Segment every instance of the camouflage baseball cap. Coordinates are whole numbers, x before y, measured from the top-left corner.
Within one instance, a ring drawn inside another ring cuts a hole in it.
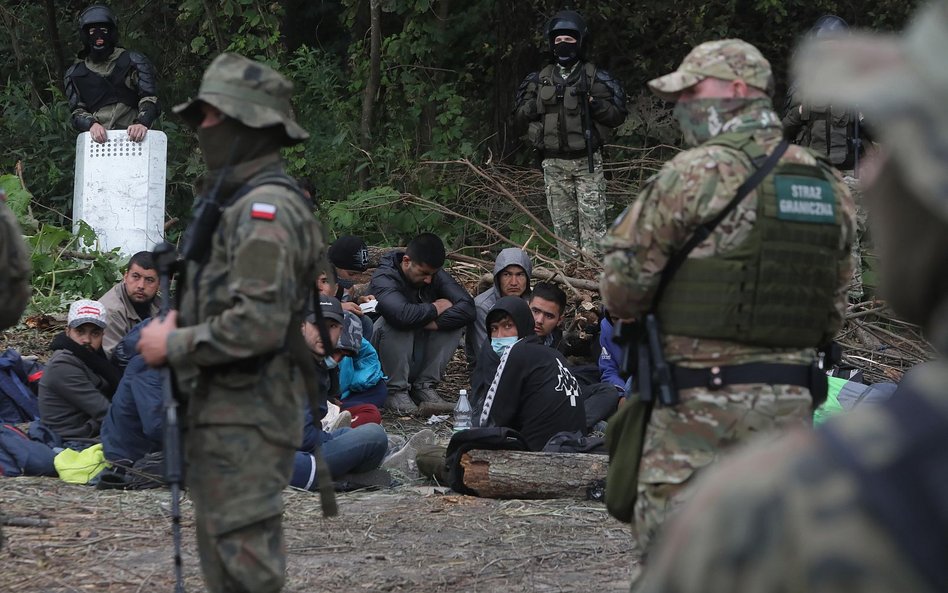
[[[904,182],[923,203],[944,220],[948,220],[948,120],[948,60],[948,2],[941,0],[920,10],[902,36],[864,33],[828,42],[807,42],[797,53],[794,70],[801,98],[807,102],[848,106],[861,112],[888,154],[902,168]]]
[[[679,93],[709,77],[725,80],[742,80],[748,85],[772,95],[774,88],[773,76],[770,64],[756,47],[740,39],[727,39],[706,42],[699,45],[688,54],[676,71],[648,82],[650,89],[657,95],[667,101],[676,101]]]
[[[191,126],[197,126],[202,118],[200,103],[207,103],[251,128],[263,128],[282,124],[286,137],[286,145],[295,144],[308,138],[309,134],[293,120],[291,101],[293,86],[288,79],[267,65],[233,53],[223,53],[214,59],[205,72],[197,97],[174,107],[173,112],[180,114]]]

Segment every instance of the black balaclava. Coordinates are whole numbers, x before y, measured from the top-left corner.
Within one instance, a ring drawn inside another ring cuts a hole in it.
[[[226,116],[223,122],[210,127],[197,127],[197,134],[202,153],[209,170],[214,171],[226,166],[232,166],[259,158],[267,154],[279,152],[285,142],[285,133],[281,125],[277,125],[264,128],[252,128],[245,125],[235,118]]]

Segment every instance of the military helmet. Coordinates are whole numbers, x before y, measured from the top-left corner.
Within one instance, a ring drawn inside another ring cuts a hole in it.
[[[93,25],[108,25],[109,32],[107,41],[109,48],[109,53],[118,43],[118,29],[116,17],[112,11],[105,5],[96,4],[88,7],[81,12],[78,18],[78,32],[81,41],[87,50],[92,50],[86,30]]]
[[[567,34],[576,38],[579,47],[579,51],[582,52],[588,35],[588,28],[585,21],[579,13],[570,10],[566,10],[558,13],[551,18],[546,26],[545,33],[548,43],[550,51],[554,51],[554,45],[553,41],[556,36]]]
[[[113,27],[117,27],[117,22],[113,12],[106,6],[97,4],[90,6],[81,12],[79,16],[78,23],[80,30],[94,24],[107,24]]]
[[[809,33],[812,37],[821,38],[839,36],[845,34],[849,28],[847,22],[840,17],[835,15],[824,15],[815,22]]]
[[[196,127],[202,119],[201,103],[206,103],[218,109],[224,114],[251,128],[265,128],[282,125],[285,146],[293,145],[308,138],[309,134],[294,121],[291,103],[293,83],[268,65],[234,53],[223,53],[214,59],[205,72],[196,97],[174,107],[173,111],[181,116],[192,126]]]

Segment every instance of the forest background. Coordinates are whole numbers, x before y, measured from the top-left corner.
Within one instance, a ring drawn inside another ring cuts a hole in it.
[[[479,256],[531,240],[537,255],[553,253],[540,172],[510,117],[517,87],[524,76],[549,60],[543,26],[556,11],[570,7],[583,13],[591,31],[586,56],[621,81],[628,98],[629,116],[606,150],[610,219],[628,204],[638,188],[680,145],[680,135],[667,106],[647,92],[645,81],[673,70],[694,45],[713,38],[738,37],[756,45],[772,62],[777,84],[774,103],[781,115],[788,81],[787,66],[795,45],[820,15],[837,14],[855,27],[888,31],[901,29],[917,2],[900,0],[676,0],[559,2],[547,0],[287,0],[279,3],[260,0],[129,0],[110,3],[119,20],[120,46],[144,53],[156,67],[163,113],[155,127],[168,134],[167,237],[174,242],[186,225],[193,198],[192,181],[204,170],[194,134],[169,109],[195,93],[206,65],[221,51],[234,51],[269,63],[294,81],[296,118],[312,136],[308,142],[284,151],[290,174],[313,182],[323,219],[333,236],[350,232],[362,235],[370,244],[399,245],[422,229],[442,235],[453,252]],[[75,19],[89,3],[70,0],[7,0],[0,5],[0,113],[0,179],[33,247],[35,311],[61,310],[72,297],[98,295],[119,278],[120,254],[96,252],[91,228],[73,235],[71,214],[76,132],[72,129],[61,78],[81,47]]]

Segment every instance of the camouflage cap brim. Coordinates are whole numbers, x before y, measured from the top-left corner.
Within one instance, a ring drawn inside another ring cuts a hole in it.
[[[215,107],[225,114],[238,119],[246,125],[253,128],[264,128],[276,125],[282,125],[287,139],[287,146],[309,139],[309,133],[293,121],[287,119],[279,112],[270,108],[246,103],[228,96],[212,93],[200,92],[197,97],[173,107],[173,112],[180,115],[191,127],[197,127],[202,119],[200,108],[201,103],[207,103]]]
[[[794,64],[801,100],[810,103],[846,106],[859,111],[892,158],[898,162],[905,174],[904,178],[918,198],[929,205],[944,219],[948,219],[948,113],[944,106],[948,100],[948,63],[943,59],[948,53],[948,4],[940,2],[921,11],[901,38],[892,35],[862,34],[828,42],[812,41],[801,47]]]
[[[654,79],[647,83],[652,92],[661,98],[666,101],[676,101],[681,91],[697,84],[706,77],[695,73],[679,70]]]

